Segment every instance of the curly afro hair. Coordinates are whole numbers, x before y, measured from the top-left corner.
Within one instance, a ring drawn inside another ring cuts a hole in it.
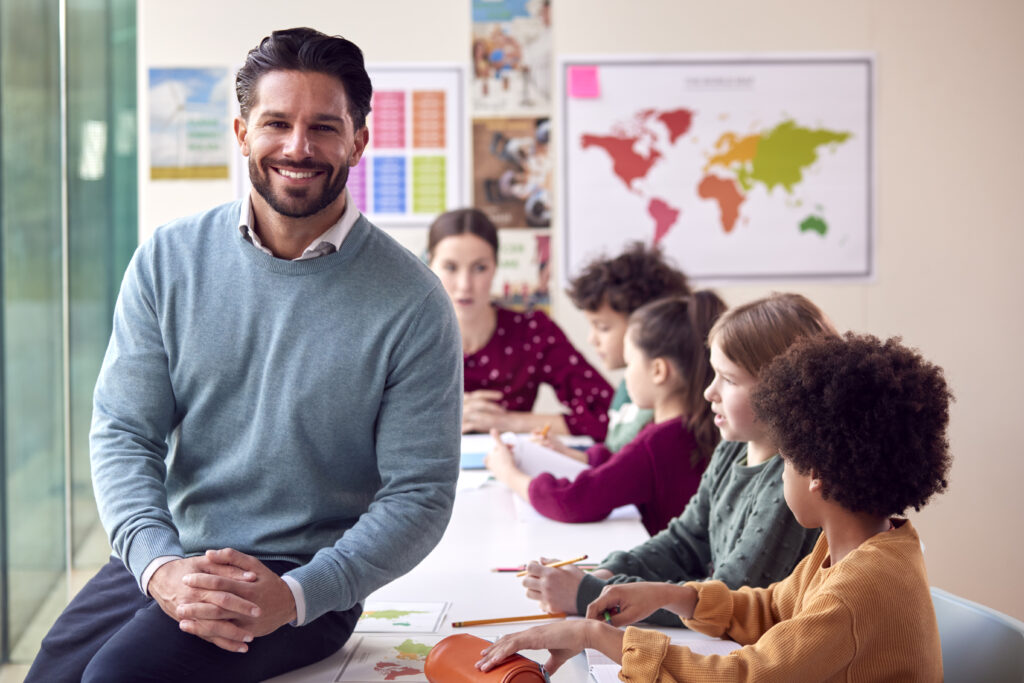
[[[659,247],[648,248],[640,241],[629,244],[623,253],[612,259],[598,259],[589,263],[580,274],[570,282],[570,286],[566,291],[576,307],[585,311],[598,311],[605,302],[613,311],[628,315],[646,303],[668,296],[684,296],[690,293],[686,275],[667,263]]]
[[[873,336],[848,333],[842,338],[802,338],[764,368],[751,398],[756,417],[763,422],[781,453],[802,475],[812,471],[821,482],[823,496],[852,511],[882,516],[902,514],[909,506],[919,510],[933,494],[945,490],[951,459],[946,433],[949,403],[952,399],[941,368],[925,360],[916,350],[903,346],[899,337],[881,341]]]

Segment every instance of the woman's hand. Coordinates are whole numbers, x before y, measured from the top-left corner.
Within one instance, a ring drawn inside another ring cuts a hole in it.
[[[462,433],[479,432],[485,433],[493,428],[499,426],[501,420],[505,415],[507,411],[500,403],[503,395],[500,391],[483,389],[464,393]]]
[[[543,668],[549,673],[554,673],[567,661],[588,646],[597,649],[617,662],[621,662],[621,650],[622,632],[606,624],[580,620],[571,620],[535,627],[525,631],[504,635],[492,645],[483,650],[481,659],[476,663],[476,668],[486,672],[516,652],[523,649],[547,649],[550,655]]]

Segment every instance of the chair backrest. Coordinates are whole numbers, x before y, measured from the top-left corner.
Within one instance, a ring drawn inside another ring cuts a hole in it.
[[[991,681],[1019,683],[1024,680],[1024,623],[997,611],[933,587],[931,591],[940,637],[945,681],[949,683]]]

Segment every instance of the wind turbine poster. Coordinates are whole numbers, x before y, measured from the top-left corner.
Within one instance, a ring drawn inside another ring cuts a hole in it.
[[[154,180],[177,179],[227,179],[229,175],[231,118],[230,100],[232,74],[227,68],[154,68],[149,70],[150,164],[150,177]]]

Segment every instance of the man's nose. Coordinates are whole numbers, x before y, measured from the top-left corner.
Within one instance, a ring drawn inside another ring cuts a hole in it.
[[[286,141],[284,152],[287,155],[297,158],[303,159],[312,156],[310,139],[306,131],[300,127],[296,126],[291,131]]]

